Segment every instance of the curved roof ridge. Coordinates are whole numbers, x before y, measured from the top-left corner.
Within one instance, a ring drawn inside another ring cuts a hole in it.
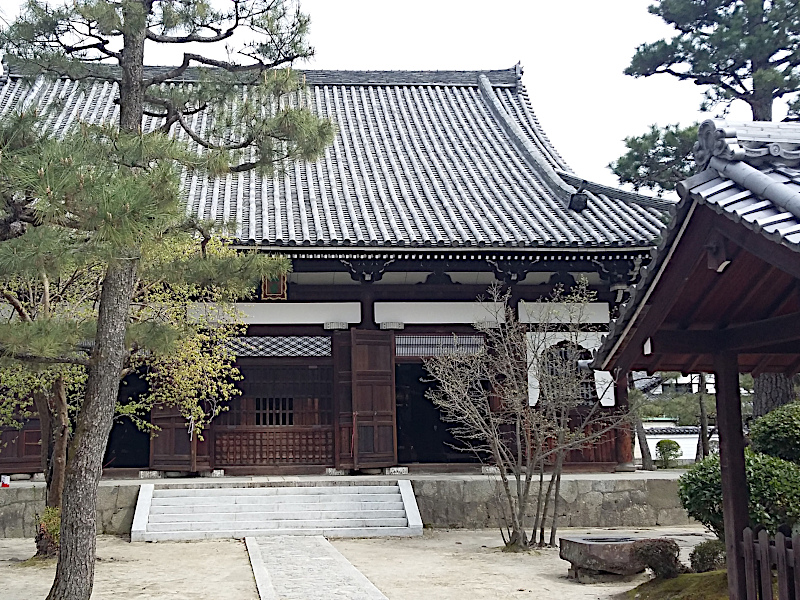
[[[478,76],[480,94],[492,115],[534,172],[538,175],[547,188],[567,207],[570,201],[571,196],[576,192],[575,188],[568,184],[558,175],[540,149],[535,146],[525,134],[519,123],[508,114],[494,92],[492,83],[484,73]]]

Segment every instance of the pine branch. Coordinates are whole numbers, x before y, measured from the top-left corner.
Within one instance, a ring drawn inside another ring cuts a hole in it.
[[[7,358],[11,358],[19,361],[40,364],[69,364],[89,367],[91,362],[88,358],[84,358],[77,356],[72,356],[64,355],[60,356],[48,357],[24,353],[9,352],[2,346],[0,346],[0,354]]]
[[[27,310],[22,304],[18,298],[13,294],[5,290],[1,293],[6,300],[15,310],[20,318],[24,322],[32,322],[32,318]]]

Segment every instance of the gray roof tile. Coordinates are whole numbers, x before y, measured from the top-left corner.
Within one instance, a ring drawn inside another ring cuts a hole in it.
[[[291,164],[282,175],[267,179],[247,172],[214,179],[198,173],[183,173],[188,212],[203,219],[237,223],[236,237],[243,242],[270,246],[493,247],[637,247],[651,245],[661,226],[660,216],[669,203],[594,184],[585,185],[590,197],[588,208],[579,213],[567,208],[569,196],[580,182],[551,144],[536,119],[517,68],[495,71],[303,71],[307,87],[303,101],[320,115],[332,119],[339,128],[334,142],[317,162]],[[47,127],[59,134],[78,121],[112,122],[117,118],[116,85],[97,81],[83,85],[67,80],[36,79],[32,86],[12,74],[0,86],[0,115],[29,105],[50,106],[59,98],[62,104],[51,117]],[[200,133],[208,129],[208,113],[193,115],[192,126]],[[159,126],[159,120],[147,116],[142,125],[147,132]],[[190,70],[180,81],[189,83],[197,75]],[[177,137],[188,141],[185,133],[176,130]]]

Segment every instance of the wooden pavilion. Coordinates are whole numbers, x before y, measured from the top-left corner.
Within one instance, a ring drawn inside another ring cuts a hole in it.
[[[701,171],[678,186],[681,202],[676,206],[651,261],[594,358],[593,367],[613,371],[617,381],[626,381],[629,371],[714,372],[716,379],[717,424],[719,431],[729,590],[732,600],[749,599],[742,536],[748,524],[748,504],[739,382],[739,373],[781,372],[794,375],[800,368],[800,136],[799,125],[762,123],[730,128],[708,120],[701,127],[694,153]]]

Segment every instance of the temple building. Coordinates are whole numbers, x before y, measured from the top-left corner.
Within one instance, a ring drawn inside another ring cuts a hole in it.
[[[113,432],[105,466],[177,471],[222,469],[232,474],[321,472],[324,468],[363,469],[403,465],[455,464],[473,459],[449,446],[453,441],[437,410],[426,397],[423,358],[445,350],[456,334],[462,344],[480,346],[482,339],[472,325],[483,317],[477,300],[494,281],[506,285],[522,320],[536,321],[530,305],[548,297],[556,285],[569,286],[584,277],[598,296],[590,312],[593,322],[604,329],[649,258],[670,203],[587,181],[572,171],[547,138],[533,112],[520,67],[493,71],[305,71],[302,102],[337,125],[336,139],[317,162],[295,163],[270,180],[250,171],[218,178],[188,173],[184,175],[187,212],[201,219],[236,224],[234,244],[289,257],[293,271],[280,281],[266,282],[259,298],[239,305],[249,328],[235,344],[243,394],[215,422],[201,442],[188,436],[185,421],[163,410],[152,417],[163,431],[151,440],[121,423]],[[75,121],[114,122],[117,109],[114,87],[103,83],[81,85],[68,79],[29,81],[9,74],[0,85],[0,115],[26,107],[62,102],[50,126],[59,131]],[[4,430],[0,472],[28,472],[39,468],[38,430],[34,419],[22,431]],[[612,470],[623,460],[613,430],[603,442],[571,459],[575,466]],[[159,126],[158,119],[147,117],[142,126],[147,132]],[[614,405],[612,394],[603,396],[604,405]]]

